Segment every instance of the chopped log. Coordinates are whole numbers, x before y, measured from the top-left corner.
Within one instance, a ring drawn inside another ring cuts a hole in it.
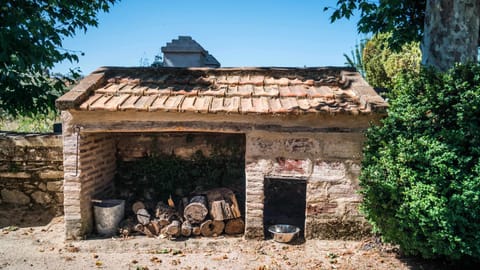
[[[202,235],[206,237],[210,237],[213,236],[213,229],[212,220],[205,220],[200,226],[200,230]]]
[[[234,217],[229,204],[226,203],[225,200],[220,200],[218,201],[214,201],[210,203],[210,214],[213,220],[221,221],[231,219]]]
[[[189,237],[192,233],[192,225],[187,221],[186,221],[182,223],[181,228],[181,234],[186,237]]]
[[[159,234],[157,231],[157,227],[154,224],[154,222],[152,222],[148,223],[146,226],[145,224],[145,228],[149,230],[152,234],[152,235],[156,235],[155,236]]]
[[[237,199],[236,198],[235,194],[232,192],[228,194],[230,201],[232,202],[231,209],[234,217],[237,218],[241,217],[241,214]]]
[[[167,225],[165,228],[165,234],[169,236],[175,236],[173,237],[180,236],[181,232],[181,224],[179,220],[175,220],[170,223],[172,224]]]
[[[192,226],[192,235],[197,236],[201,235],[201,231],[200,226]]]
[[[152,223],[151,224],[154,230],[155,234],[155,235],[159,235],[161,231],[162,227],[159,222],[159,220],[154,220],[150,222]]]
[[[138,232],[143,233],[144,229],[144,226],[141,224],[137,224],[134,226],[134,230]]]
[[[200,225],[201,234],[206,237],[217,236],[221,234],[222,233],[225,226],[225,223],[222,221],[217,221],[207,220]]]
[[[217,188],[208,191],[206,193],[209,205],[210,213],[213,220],[226,220],[241,217],[241,214],[236,197],[232,190],[225,188]]]
[[[226,221],[225,228],[225,233],[229,235],[240,234],[242,234],[243,233],[245,228],[245,224],[243,220],[240,218],[236,218],[234,219],[233,219]]]
[[[136,214],[138,210],[143,209],[145,209],[145,206],[143,202],[139,201],[135,202],[132,206],[133,213],[135,213]]]
[[[143,225],[147,225],[150,221],[150,215],[147,210],[142,208],[143,209],[139,209],[136,213],[138,222],[142,224]]]
[[[154,234],[145,226],[141,224],[137,224],[136,226],[135,224],[135,228],[134,226],[135,231],[139,232],[149,237],[154,237]]]
[[[170,224],[173,220],[182,220],[181,217],[174,208],[170,207],[162,202],[158,202],[156,207],[155,214],[155,215],[158,219],[161,226],[166,226]]]
[[[222,234],[225,227],[225,222],[223,221],[214,220],[212,221],[213,229],[213,236],[218,236]]]
[[[204,220],[208,213],[207,202],[206,198],[203,196],[193,196],[188,205],[185,207],[184,212],[184,216],[187,221],[188,221],[192,224],[196,224],[200,223]]]

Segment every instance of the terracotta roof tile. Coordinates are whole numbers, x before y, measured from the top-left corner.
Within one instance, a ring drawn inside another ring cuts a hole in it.
[[[139,99],[141,97],[137,95],[129,95],[127,99],[119,106],[119,110],[134,110],[136,109],[135,104]]]
[[[106,68],[101,82],[90,85],[83,83],[82,87],[91,87],[87,94],[75,88],[57,101],[61,108],[75,108],[81,110],[129,110],[209,113],[234,113],[249,114],[320,113],[318,112],[360,114],[385,111],[387,105],[358,74],[347,69],[331,68],[313,68],[309,69],[293,68],[222,68],[216,69],[198,68]]]
[[[198,97],[195,104],[196,109],[198,112],[205,113],[209,112],[209,111],[213,98],[212,96],[205,96],[201,97]]]
[[[105,109],[105,106],[108,101],[114,96],[110,95],[102,95],[100,98],[96,99],[93,103],[89,104],[89,110],[101,110]]]
[[[140,97],[135,104],[135,109],[139,111],[148,111],[151,105],[155,100],[158,97],[153,95],[151,96],[140,96]]]
[[[278,85],[269,85],[265,86],[255,86],[253,96],[260,96],[277,97],[279,94],[279,89]]]

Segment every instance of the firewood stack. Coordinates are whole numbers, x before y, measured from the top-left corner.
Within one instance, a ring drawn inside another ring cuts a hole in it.
[[[132,205],[132,209],[136,216],[137,224],[131,224],[132,228],[125,228],[126,224],[120,229],[123,231],[132,231],[140,233],[150,237],[160,236],[169,238],[197,236],[213,237],[223,234],[233,235],[243,233],[245,224],[244,224],[236,197],[232,190],[225,188],[216,188],[196,195],[190,198],[185,197],[175,206],[172,199],[168,199],[168,205],[162,202],[158,202],[155,208],[155,212],[153,218],[149,213],[142,202],[137,202]]]

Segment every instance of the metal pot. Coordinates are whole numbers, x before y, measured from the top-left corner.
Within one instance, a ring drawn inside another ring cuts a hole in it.
[[[268,228],[268,231],[271,232],[275,241],[283,243],[287,243],[291,241],[300,231],[300,228],[297,227],[292,225],[280,224],[276,224],[278,225],[273,225]]]

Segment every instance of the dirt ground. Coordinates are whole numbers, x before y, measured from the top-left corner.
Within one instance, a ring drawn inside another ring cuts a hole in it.
[[[123,239],[118,237],[77,241],[64,241],[64,230],[63,217],[56,217],[39,226],[21,226],[5,225],[8,219],[3,214],[0,220],[0,269],[131,269],[140,270],[150,269],[256,269],[260,270],[283,269],[434,269],[445,268],[441,265],[416,259],[400,257],[396,248],[379,243],[374,237],[361,241],[353,241],[297,240],[290,244],[277,243],[272,240],[257,241],[253,240],[246,240],[241,237],[194,238],[173,240],[150,238],[139,236]]]

